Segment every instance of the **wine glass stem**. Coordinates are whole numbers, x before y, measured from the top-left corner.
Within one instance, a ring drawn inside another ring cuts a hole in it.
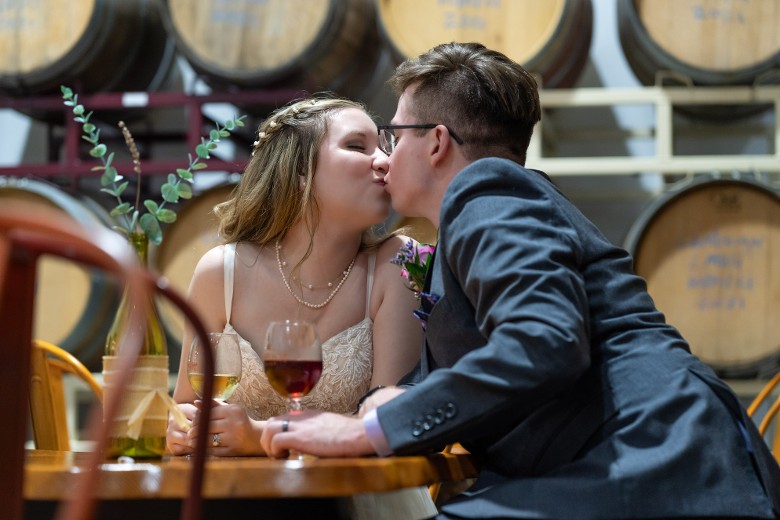
[[[302,413],[302,407],[300,402],[300,398],[290,398],[289,409],[289,414],[298,414]],[[288,459],[293,460],[303,460],[303,455],[300,451],[294,450],[289,451]]]

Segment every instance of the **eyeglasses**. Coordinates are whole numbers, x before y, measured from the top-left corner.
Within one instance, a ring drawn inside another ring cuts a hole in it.
[[[431,129],[436,128],[439,124],[409,124],[405,125],[378,125],[379,145],[380,149],[389,156],[394,150],[397,143],[397,139],[394,133],[394,130],[399,129]],[[441,125],[446,128],[451,136],[459,145],[463,145],[463,140],[451,129],[445,125]]]

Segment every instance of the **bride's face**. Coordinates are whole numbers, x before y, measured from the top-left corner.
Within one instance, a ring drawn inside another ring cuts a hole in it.
[[[337,219],[348,225],[365,229],[386,219],[390,211],[389,196],[385,190],[384,176],[387,171],[388,157],[378,148],[378,136],[376,124],[364,111],[356,108],[347,108],[334,113],[329,119],[328,131],[319,148],[319,155],[314,177],[314,193],[317,198],[323,220]]]

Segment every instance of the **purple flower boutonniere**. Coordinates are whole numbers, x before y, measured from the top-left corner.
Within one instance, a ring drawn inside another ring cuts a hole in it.
[[[427,244],[421,244],[417,245],[411,238],[399,251],[396,256],[390,262],[402,267],[401,275],[406,279],[408,288],[414,291],[418,296],[424,285],[425,275],[433,256],[435,246]]]

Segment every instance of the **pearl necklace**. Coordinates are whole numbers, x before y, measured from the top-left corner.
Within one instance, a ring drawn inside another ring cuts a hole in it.
[[[318,304],[313,304],[301,298],[295,293],[290,285],[284,272],[283,266],[286,266],[286,262],[281,261],[281,247],[280,240],[277,238],[275,245],[276,255],[278,268],[285,286],[293,297],[301,304],[313,309],[320,309],[327,305],[333,298],[347,279],[353,267],[357,257],[357,253],[348,266],[342,273],[342,278],[324,301]],[[332,287],[332,282],[327,285]],[[313,288],[313,286],[308,287]]]

